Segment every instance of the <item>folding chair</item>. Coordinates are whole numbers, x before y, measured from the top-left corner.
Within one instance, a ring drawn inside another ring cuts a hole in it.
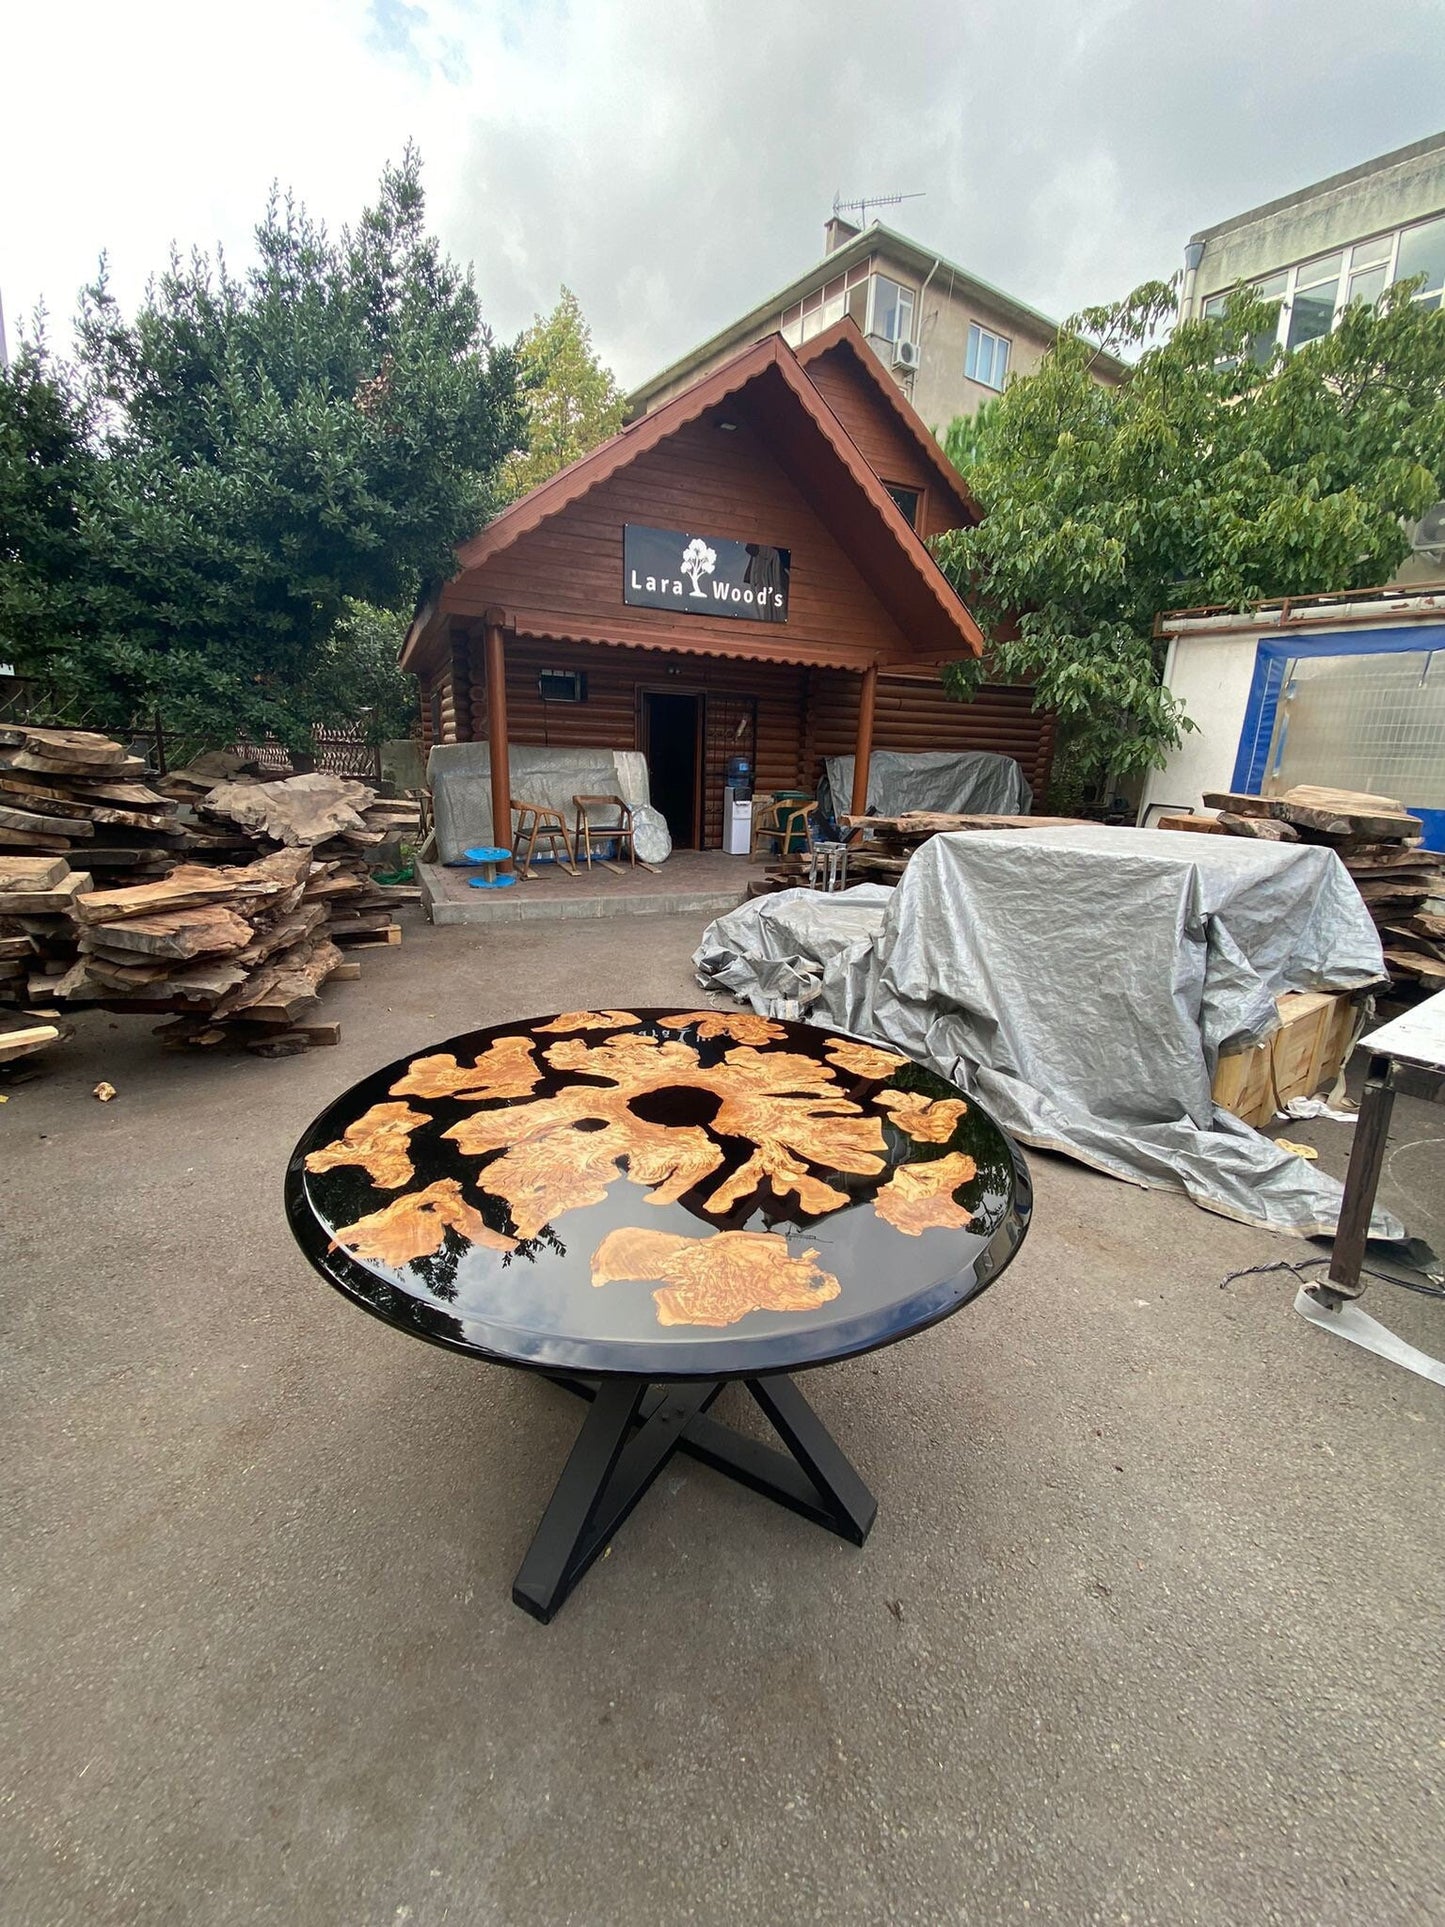
[[[552,860],[574,877],[578,875],[574,845],[568,834],[561,810],[512,798],[510,808],[517,820],[512,847],[512,862],[523,880],[530,880],[533,875],[531,864],[539,842],[548,844]],[[524,840],[526,845],[524,855],[518,855]],[[559,857],[557,847],[560,843],[563,854]]]
[[[619,795],[573,795],[575,809],[574,846],[590,869],[594,861],[593,838],[614,843],[614,854],[620,855],[624,844],[630,864],[637,865],[631,807]],[[592,821],[589,812],[594,809],[615,809],[618,815],[616,823],[599,823]],[[607,867],[605,858],[596,859]]]

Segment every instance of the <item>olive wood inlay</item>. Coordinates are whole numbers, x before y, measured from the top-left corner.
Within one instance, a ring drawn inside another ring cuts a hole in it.
[[[858,1077],[866,1079],[881,1079],[904,1067],[909,1060],[901,1056],[869,1045],[843,1039],[834,1039],[829,1043],[826,1054],[830,1063]]]
[[[631,1012],[618,1010],[568,1012],[560,1014],[549,1023],[534,1026],[534,1035],[561,1034],[570,1032],[615,1029],[640,1023],[640,1018]]]
[[[366,1170],[377,1188],[396,1190],[415,1175],[407,1140],[415,1129],[429,1121],[427,1115],[400,1102],[376,1104],[347,1127],[341,1139],[310,1153],[304,1161],[309,1172],[321,1173],[339,1166],[357,1165]]]
[[[930,1229],[965,1229],[972,1221],[972,1213],[953,1202],[952,1192],[977,1175],[974,1158],[955,1152],[938,1160],[897,1166],[889,1182],[880,1189],[873,1200],[876,1213],[897,1230],[912,1237]]]
[[[930,1143],[948,1143],[968,1105],[961,1099],[930,1099],[921,1093],[905,1091],[883,1091],[874,1098],[875,1104],[891,1112],[893,1122],[915,1141]]]
[[[839,1280],[816,1264],[816,1250],[791,1255],[785,1238],[776,1234],[742,1231],[714,1233],[698,1240],[647,1228],[623,1227],[608,1233],[593,1255],[591,1273],[594,1287],[620,1281],[663,1282],[653,1293],[659,1324],[726,1327],[757,1311],[796,1312],[814,1310],[839,1295]]]
[[[752,1013],[743,1012],[695,1011],[658,1019],[659,1026],[664,1029],[685,1029],[696,1025],[699,1039],[708,1040],[725,1035],[740,1044],[758,1045],[779,1041],[787,1035],[783,1025]]]
[[[653,1188],[648,1201],[659,1206],[675,1202],[724,1162],[724,1151],[700,1127],[654,1125],[636,1114],[632,1101],[655,1091],[683,1088],[709,1091],[720,1100],[713,1131],[748,1141],[756,1148],[744,1165],[705,1201],[705,1209],[720,1215],[770,1177],[780,1191],[794,1191],[806,1211],[825,1211],[847,1202],[847,1195],[808,1172],[809,1163],[866,1177],[882,1173],[886,1148],[880,1121],[842,1094],[828,1065],[800,1053],[739,1047],[726,1053],[723,1063],[704,1068],[691,1045],[638,1032],[616,1035],[597,1045],[572,1037],[544,1049],[547,1064],[599,1082],[575,1085],[554,1096],[465,1119],[446,1133],[466,1156],[504,1152],[485,1172],[485,1188],[507,1199],[518,1237],[529,1238],[560,1213],[600,1201],[624,1156],[633,1181]]]
[[[391,1087],[391,1095],[438,1099],[448,1097],[487,1099],[515,1098],[529,1094],[540,1080],[541,1071],[534,1057],[531,1039],[525,1035],[512,1035],[496,1040],[470,1067],[460,1066],[452,1055],[443,1052],[414,1060],[404,1077]]]
[[[441,1178],[421,1191],[403,1195],[371,1214],[335,1231],[331,1247],[342,1246],[356,1257],[399,1266],[441,1251],[449,1227],[468,1243],[502,1251],[514,1251],[517,1240],[492,1230],[474,1207],[464,1200],[458,1180]]]

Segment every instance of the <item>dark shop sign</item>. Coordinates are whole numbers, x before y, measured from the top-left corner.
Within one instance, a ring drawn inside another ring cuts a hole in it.
[[[628,605],[671,610],[678,613],[777,623],[787,621],[790,551],[785,548],[635,525],[624,525],[624,602]]]

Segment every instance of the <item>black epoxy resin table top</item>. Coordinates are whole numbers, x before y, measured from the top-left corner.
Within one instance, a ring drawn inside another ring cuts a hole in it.
[[[990,1283],[1014,1255],[1026,1231],[1032,1193],[1022,1157],[998,1125],[952,1086],[898,1054],[832,1031],[722,1011],[597,1010],[506,1024],[454,1038],[369,1076],[334,1102],[305,1133],[287,1168],[286,1211],[310,1263],[354,1302],[412,1334],[500,1362],[558,1372],[671,1381],[788,1372],[873,1349],[947,1317]]]

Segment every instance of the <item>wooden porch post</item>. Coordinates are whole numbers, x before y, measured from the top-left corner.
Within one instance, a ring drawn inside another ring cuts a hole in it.
[[[868,782],[873,738],[878,670],[876,664],[870,664],[863,674],[859,703],[851,809],[854,816],[866,814]]]
[[[505,611],[490,607],[484,614],[484,647],[487,693],[490,775],[494,846],[510,851],[512,844],[512,824],[503,630]]]

